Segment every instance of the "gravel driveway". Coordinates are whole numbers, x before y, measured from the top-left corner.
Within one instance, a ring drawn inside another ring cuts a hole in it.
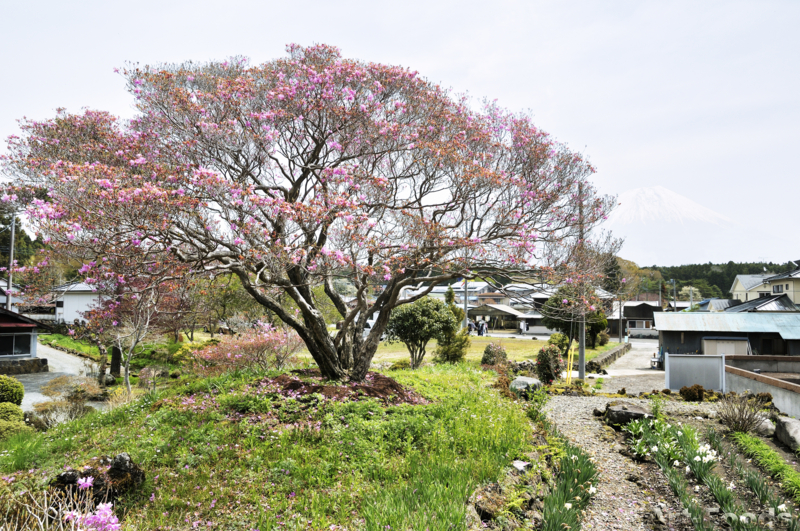
[[[666,479],[660,472],[656,472],[654,480],[660,485],[644,487],[643,476],[654,476],[644,468],[619,452],[623,447],[620,436],[592,414],[595,408],[603,410],[610,399],[605,397],[586,397],[552,396],[547,406],[548,417],[555,424],[562,435],[594,456],[600,474],[596,494],[588,507],[583,529],[641,531],[654,529],[650,507],[658,505],[667,521],[676,522],[681,521],[683,508],[666,486]],[[664,403],[666,414],[673,418],[693,414],[698,411],[708,411],[714,406],[704,403],[671,402]],[[641,399],[623,399],[628,402],[649,408],[649,401]]]
[[[24,411],[32,410],[33,404],[50,399],[41,394],[41,387],[56,377],[66,375],[79,375],[84,374],[84,365],[85,359],[57,350],[38,342],[37,347],[37,357],[48,359],[49,372],[17,375],[13,376],[24,384],[25,394],[21,406]]]

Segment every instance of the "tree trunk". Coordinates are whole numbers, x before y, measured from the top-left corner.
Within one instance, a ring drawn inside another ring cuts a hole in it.
[[[124,373],[124,381],[125,387],[129,396],[132,396],[132,390],[130,380],[130,355],[128,355],[125,360]]]

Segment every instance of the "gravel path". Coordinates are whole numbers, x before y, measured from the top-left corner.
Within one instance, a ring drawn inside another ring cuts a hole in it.
[[[648,495],[636,481],[643,474],[638,465],[620,453],[622,446],[615,433],[608,428],[592,413],[595,408],[603,410],[610,400],[605,397],[581,397],[553,396],[547,406],[549,417],[556,425],[562,435],[594,456],[600,475],[597,486],[597,493],[588,507],[583,529],[641,531],[653,529],[652,520],[649,514],[650,503],[659,503],[666,513],[680,514],[681,509],[674,500],[654,500],[652,495]],[[668,415],[674,417],[692,414],[698,410],[706,411],[711,405],[677,402],[667,402],[664,407]],[[638,399],[625,399],[626,402],[647,406],[650,401]],[[667,481],[659,472],[662,482]]]

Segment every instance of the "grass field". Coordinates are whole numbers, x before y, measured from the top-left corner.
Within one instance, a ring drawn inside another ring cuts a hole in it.
[[[467,353],[467,361],[473,364],[479,364],[485,348],[489,343],[500,343],[505,349],[510,360],[519,361],[535,359],[538,352],[546,343],[546,341],[525,339],[478,336],[471,336],[471,345]],[[378,350],[373,360],[375,362],[394,362],[409,359],[409,353],[404,343],[390,343],[383,341],[379,346]],[[610,343],[596,349],[586,349],[586,360],[588,361],[616,345],[616,343]],[[434,339],[427,345],[425,361],[432,361],[437,343]],[[298,355],[302,359],[311,359],[310,353],[303,351]],[[577,359],[577,342],[574,342],[575,354]]]
[[[423,395],[429,403],[386,405],[374,399],[335,401],[316,394],[300,396],[263,385],[264,379],[278,373],[241,372],[207,380],[196,380],[107,412],[97,412],[33,436],[27,434],[0,443],[0,470],[7,484],[0,492],[0,506],[25,490],[42,491],[47,480],[69,467],[77,469],[94,458],[126,451],[147,473],[146,483],[117,502],[116,513],[122,517],[123,530],[180,530],[202,527],[229,531],[333,529],[447,531],[464,525],[467,497],[479,485],[496,480],[512,460],[524,458],[533,448],[530,426],[520,403],[504,399],[488,385],[497,378],[493,372],[448,365],[421,368],[415,371],[388,371],[389,375]]]

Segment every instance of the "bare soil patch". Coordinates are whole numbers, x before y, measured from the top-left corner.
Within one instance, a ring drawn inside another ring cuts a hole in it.
[[[267,380],[281,387],[283,392],[290,393],[296,396],[303,396],[318,393],[329,399],[340,400],[344,399],[355,400],[367,398],[376,398],[388,405],[406,404],[423,404],[427,402],[422,396],[409,388],[403,386],[393,379],[382,374],[370,371],[363,382],[332,383],[322,377],[318,369],[305,369],[292,371],[294,375],[300,376],[300,378],[285,374]]]

